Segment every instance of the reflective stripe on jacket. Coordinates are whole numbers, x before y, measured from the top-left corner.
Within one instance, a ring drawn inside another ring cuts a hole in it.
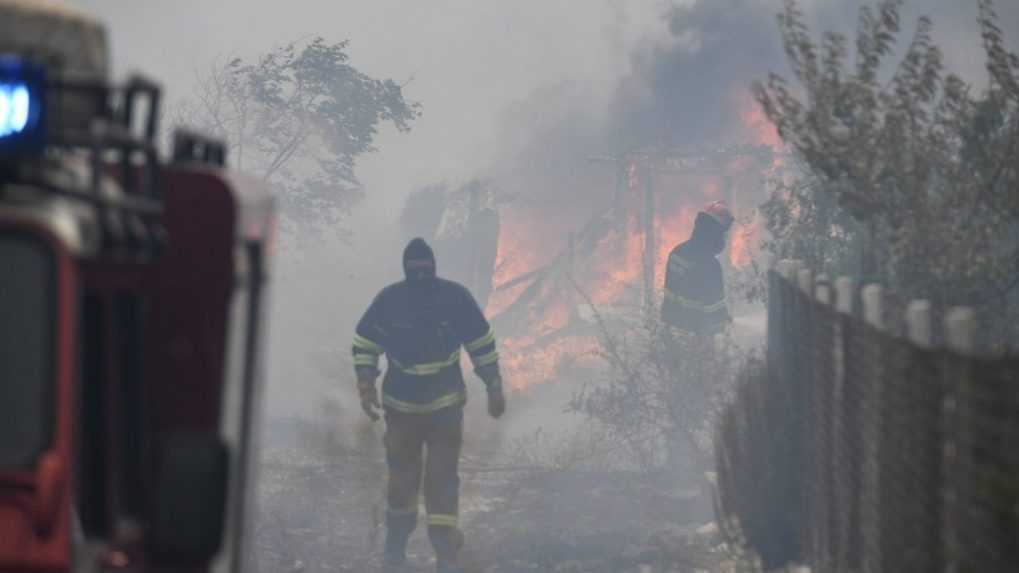
[[[699,334],[711,334],[720,332],[729,320],[729,315],[725,299],[724,283],[720,263],[712,253],[697,248],[695,243],[689,241],[676,247],[670,254],[666,273],[665,292],[662,308],[662,319],[668,325]]]
[[[495,335],[471,293],[459,283],[436,278],[431,284],[410,286],[405,280],[390,286],[380,292],[358,323],[352,347],[355,370],[370,370],[374,374],[379,371],[379,358],[384,354],[387,359],[387,368],[383,384],[383,406],[408,413],[430,413],[444,408],[463,404],[467,399],[461,366],[461,349],[465,349],[470,357],[477,373],[484,378],[497,375],[499,369]]]

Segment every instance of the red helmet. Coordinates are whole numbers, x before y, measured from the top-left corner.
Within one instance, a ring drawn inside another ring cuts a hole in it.
[[[702,212],[712,217],[722,226],[723,230],[728,230],[731,226],[735,219],[728,205],[723,201],[716,201],[707,205]]]

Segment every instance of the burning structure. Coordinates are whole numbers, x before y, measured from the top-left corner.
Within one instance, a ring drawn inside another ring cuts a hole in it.
[[[511,384],[522,386],[556,378],[601,351],[601,328],[593,317],[592,306],[610,327],[637,320],[660,302],[664,270],[670,250],[689,236],[698,210],[708,202],[724,199],[732,206],[740,223],[730,232],[730,245],[722,263],[732,270],[748,266],[757,252],[764,224],[753,213],[768,196],[765,181],[784,167],[779,136],[752,98],[747,81],[782,56],[781,47],[760,23],[771,16],[771,7],[743,0],[672,3],[665,14],[666,36],[637,47],[630,56],[631,67],[620,76],[605,104],[586,105],[585,93],[568,84],[541,91],[515,109],[507,127],[510,155],[500,162],[497,181],[525,197],[501,206],[498,248],[487,312],[501,336],[504,369]]]
[[[725,263],[730,269],[747,266],[756,253],[762,227],[752,213],[766,197],[765,182],[781,168],[778,136],[753,104],[739,113],[739,134],[729,138],[738,142],[707,149],[673,146],[645,146],[613,156],[585,156],[585,181],[603,181],[608,193],[592,193],[593,197],[608,197],[604,205],[561,205],[513,201],[492,184],[475,180],[456,188],[445,185],[428,186],[410,195],[400,221],[405,238],[420,236],[433,243],[440,257],[443,275],[470,287],[501,336],[504,367],[511,384],[519,387],[550,380],[566,369],[592,358],[599,347],[600,327],[594,317],[594,309],[611,324],[624,324],[659,304],[664,270],[671,248],[689,237],[698,210],[708,201],[723,200],[733,206],[742,222],[732,231]],[[564,210],[590,213],[585,221]]]
[[[611,203],[596,211],[595,215],[577,229],[559,228],[558,249],[550,237],[535,236],[533,214],[506,211],[487,310],[504,339],[504,363],[512,373],[509,379],[519,386],[545,381],[596,352],[600,327],[593,316],[593,311],[613,322],[626,322],[657,306],[661,296],[661,283],[670,250],[689,236],[698,209],[707,201],[724,199],[743,213],[750,213],[763,200],[765,175],[777,165],[776,151],[764,142],[693,152],[677,149],[644,148],[612,157],[589,157],[593,164],[603,164],[616,172],[617,183]],[[748,220],[733,233],[727,260],[729,267],[745,267],[753,257],[760,228],[755,220]],[[544,217],[555,220],[555,213],[546,213]],[[542,240],[543,245],[527,244]]]
[[[621,76],[605,104],[593,104],[570,82],[540,90],[512,109],[507,117],[502,154],[486,174],[514,195],[488,203],[496,214],[497,226],[450,234],[447,246],[438,248],[443,261],[442,273],[467,284],[484,303],[502,343],[503,364],[509,383],[522,386],[549,380],[598,351],[600,331],[591,307],[614,325],[641,317],[644,309],[658,304],[668,252],[689,236],[697,211],[706,203],[724,198],[734,209],[740,223],[732,230],[724,264],[737,269],[749,265],[756,251],[763,225],[751,216],[766,197],[765,180],[782,167],[779,136],[751,98],[746,80],[782,57],[780,46],[760,23],[771,16],[770,8],[740,0],[675,4],[665,16],[668,40],[639,47],[631,56],[632,68]],[[463,220],[442,213],[464,212],[454,192],[433,190],[434,224],[420,235],[428,238],[442,219]],[[450,267],[459,264],[441,253],[467,252],[464,260],[477,261],[480,250],[486,253],[481,265],[469,262],[470,271]]]

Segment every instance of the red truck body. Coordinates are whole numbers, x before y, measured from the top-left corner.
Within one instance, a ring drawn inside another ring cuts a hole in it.
[[[45,199],[35,204],[12,200],[0,182],[0,290],[0,344],[0,431],[9,437],[0,437],[0,571],[122,570],[127,571],[236,571],[242,568],[256,444],[256,423],[264,353],[262,337],[274,228],[273,202],[265,188],[213,161],[186,155],[171,163],[154,166],[160,192],[159,209],[144,218],[152,236],[165,235],[161,246],[146,253],[104,247],[89,252],[79,240],[91,223],[91,207]],[[123,184],[117,164],[103,169]]]

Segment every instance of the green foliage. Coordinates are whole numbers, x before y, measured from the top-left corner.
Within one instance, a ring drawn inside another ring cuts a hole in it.
[[[775,181],[773,194],[759,209],[771,236],[762,245],[763,250],[771,254],[776,261],[784,258],[803,260],[808,267],[832,275],[858,272],[858,254],[854,248],[858,245],[861,234],[861,225],[836,203],[832,194],[825,192],[815,179],[806,177],[787,183]]]
[[[374,79],[349,64],[348,41],[330,43],[318,36],[308,42],[290,42],[249,62],[239,58],[216,66],[198,78],[200,87],[192,100],[184,104],[178,114],[185,123],[195,125],[227,141],[233,163],[267,182],[274,188],[291,223],[302,225],[335,224],[364,194],[354,171],[358,157],[375,151],[373,143],[381,124],[391,123],[401,132],[409,131],[411,122],[420,115],[420,104],[404,100],[401,87],[392,80]]]
[[[1019,162],[1019,58],[1006,50],[991,0],[980,0],[979,16],[990,82],[978,96],[959,76],[944,72],[942,53],[932,40],[933,21],[922,17],[896,66],[886,66],[902,28],[899,12],[904,0],[885,0],[861,9],[855,44],[855,62],[850,62],[849,40],[842,34],[827,31],[817,43],[812,37],[796,0],[787,0],[778,25],[797,86],[776,74],[753,86],[755,96],[806,173],[799,182],[781,185],[763,209],[773,239],[772,252],[804,259],[825,270],[878,276],[902,296],[928,298],[941,305],[964,304],[977,306],[1000,303],[1019,280]]]

